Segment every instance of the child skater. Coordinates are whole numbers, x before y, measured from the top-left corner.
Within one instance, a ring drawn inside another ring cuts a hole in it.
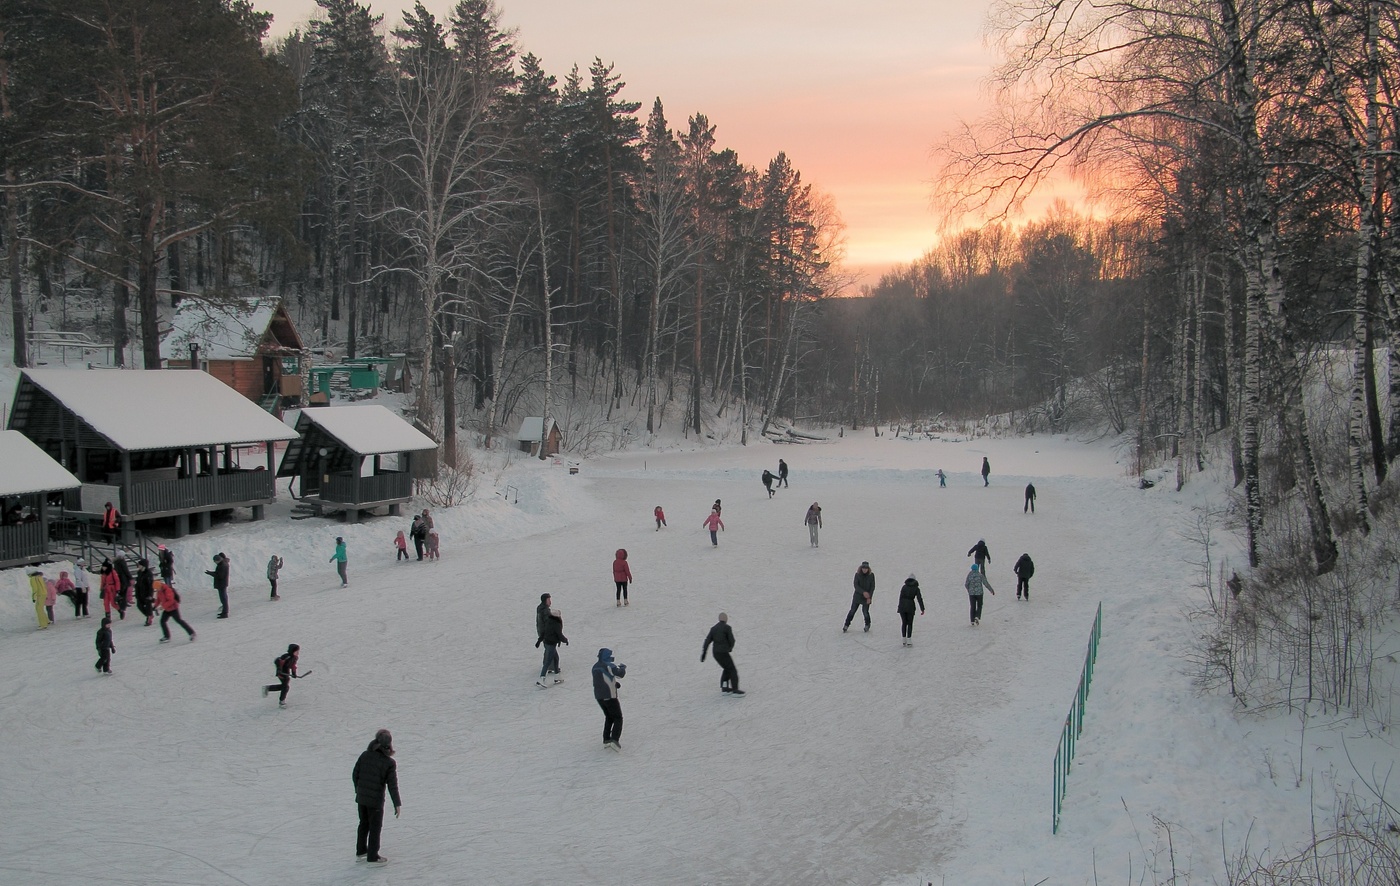
[[[667,525],[663,509],[659,504],[654,510],[654,515],[656,523],[656,531]]]
[[[394,540],[394,545],[397,550],[396,562],[410,559],[407,552],[407,540],[403,530],[399,530]]]
[[[426,548],[426,553],[429,560],[439,560],[439,536],[435,529],[430,529],[428,533]]]
[[[101,626],[96,635],[96,647],[98,654],[98,660],[94,666],[99,673],[110,675],[112,673],[110,665],[111,657],[115,650],[111,628],[111,618],[105,615],[101,621]]]

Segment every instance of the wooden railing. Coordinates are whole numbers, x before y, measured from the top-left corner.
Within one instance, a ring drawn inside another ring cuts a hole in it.
[[[42,522],[32,522],[0,526],[0,562],[6,562],[28,558],[46,553],[46,541]]]
[[[332,474],[322,485],[320,497],[325,503],[352,504],[387,501],[410,498],[412,494],[412,475],[399,472],[385,472],[372,476],[358,478],[358,487],[354,476],[347,474]]]
[[[248,502],[270,500],[275,497],[273,473],[267,471],[246,471],[235,473],[170,480],[133,482],[125,495],[127,516],[139,518],[143,514],[202,509],[213,506],[238,504]]]

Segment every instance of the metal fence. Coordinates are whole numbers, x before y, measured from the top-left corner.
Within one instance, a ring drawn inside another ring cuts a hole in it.
[[[1054,761],[1053,784],[1052,834],[1057,833],[1069,774],[1078,740],[1083,728],[1084,712],[1092,680],[1102,626],[1102,603],[1097,609],[1090,635],[1084,664],[1075,697],[1061,733]]]

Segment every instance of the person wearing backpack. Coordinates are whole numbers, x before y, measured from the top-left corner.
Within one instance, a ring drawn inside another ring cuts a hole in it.
[[[1014,565],[1013,570],[1017,577],[1017,600],[1023,599],[1029,602],[1029,580],[1033,576],[1035,567],[1031,557],[1028,553],[1023,553]]]
[[[156,594],[157,607],[162,611],[160,625],[163,636],[159,642],[164,643],[169,642],[171,635],[168,626],[168,621],[172,619],[186,630],[190,641],[194,641],[197,633],[180,616],[179,608],[181,599],[177,591],[169,584],[162,580],[154,583]]]
[[[279,690],[279,707],[285,707],[291,679],[298,678],[297,668],[300,646],[294,643],[289,645],[286,652],[274,660],[275,673],[278,683],[263,686],[261,690],[263,698],[267,697],[270,691]]]

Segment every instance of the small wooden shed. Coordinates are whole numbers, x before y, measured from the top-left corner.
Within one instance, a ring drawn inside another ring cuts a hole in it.
[[[51,508],[49,496],[80,487],[79,480],[17,430],[0,431],[0,516],[0,568],[36,563],[47,559]]]
[[[161,355],[168,369],[200,368],[279,417],[283,409],[301,406],[303,391],[303,344],[280,298],[263,298],[228,302],[215,302],[186,299],[177,307],[170,331],[162,338]]]
[[[300,438],[289,445],[276,475],[280,478],[300,478],[300,498],[320,510],[341,511],[346,522],[358,522],[361,512],[387,506],[392,516],[412,497],[416,461],[436,454],[437,443],[388,409],[375,403],[311,408],[301,411],[295,426]]]
[[[540,449],[543,440],[543,456],[556,456],[562,447],[562,432],[556,422],[550,420],[548,435],[544,431],[544,417],[527,417],[522,422],[517,437],[520,450],[535,455],[541,455]]]

